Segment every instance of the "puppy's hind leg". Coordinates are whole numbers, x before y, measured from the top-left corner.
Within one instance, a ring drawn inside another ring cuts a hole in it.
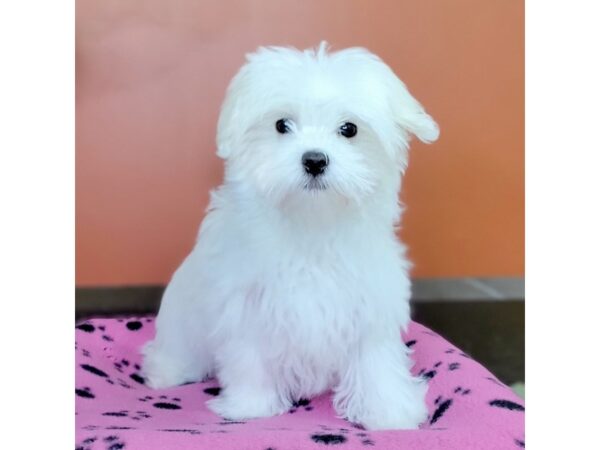
[[[158,389],[170,387],[189,382],[200,381],[205,378],[212,375],[214,364],[212,354],[209,349],[206,337],[206,329],[199,319],[193,320],[195,315],[189,313],[190,307],[197,299],[197,289],[194,284],[193,269],[190,255],[175,274],[164,293],[159,314],[156,322],[157,330],[155,339],[147,343],[142,350],[144,357],[142,368],[142,373],[148,386]]]
[[[213,369],[212,356],[207,348],[197,345],[193,347],[181,338],[171,336],[162,339],[158,338],[146,344],[142,351],[144,359],[141,371],[147,386],[157,389],[167,388],[190,382],[200,381],[212,375]]]

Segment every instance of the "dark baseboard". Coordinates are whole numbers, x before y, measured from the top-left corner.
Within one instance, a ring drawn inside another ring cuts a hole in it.
[[[508,282],[495,280],[492,289],[487,288],[489,280],[473,279],[446,280],[416,280],[412,305],[412,312],[414,320],[427,326],[447,339],[487,367],[501,380],[509,384],[518,381],[524,381],[524,297],[520,295],[522,282],[512,280]],[[106,317],[156,314],[165,286],[139,286],[128,287],[76,288],[76,319],[80,320],[91,317]]]
[[[76,319],[91,317],[125,315],[137,315],[156,314],[165,288],[164,286],[131,286],[129,287],[101,287],[85,288],[79,287],[75,289],[76,309]]]

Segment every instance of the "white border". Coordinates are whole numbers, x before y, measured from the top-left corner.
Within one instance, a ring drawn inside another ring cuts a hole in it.
[[[0,273],[3,307],[0,330],[2,346],[2,403],[3,417],[2,448],[61,449],[74,447],[74,216],[74,2],[22,2],[1,2],[0,11],[0,169]]]
[[[598,67],[600,35],[598,3],[591,1],[530,1],[526,3],[526,239],[526,365],[527,429],[526,444],[528,449],[582,449],[597,446],[599,350],[597,305],[600,300],[599,288],[600,178],[600,146],[596,135],[600,125],[600,72]]]

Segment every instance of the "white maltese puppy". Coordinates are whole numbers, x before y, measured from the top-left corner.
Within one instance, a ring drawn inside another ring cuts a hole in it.
[[[324,42],[318,49],[262,48],[250,56],[229,86],[218,123],[217,154],[225,160],[225,182],[214,191],[194,249],[177,270],[165,291],[158,317],[156,338],[145,347],[143,372],[150,387],[165,388],[216,376],[222,388],[220,395],[208,403],[213,412],[231,420],[272,416],[287,411],[296,399],[309,398],[332,389],[334,407],[340,416],[371,429],[414,429],[427,418],[425,381],[411,375],[412,361],[399,333],[409,322],[410,283],[405,248],[398,240],[395,231],[401,212],[398,196],[411,134],[427,143],[438,139],[437,125],[386,64],[365,49],[355,48],[329,53]]]

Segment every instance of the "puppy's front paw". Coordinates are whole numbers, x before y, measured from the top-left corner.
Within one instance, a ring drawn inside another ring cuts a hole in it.
[[[239,420],[274,416],[282,413],[289,409],[290,405],[283,404],[275,393],[264,393],[264,394],[248,392],[237,392],[226,389],[216,398],[207,402],[207,406],[214,412],[224,418],[232,420]]]
[[[360,422],[366,427],[373,430],[394,429],[403,429],[407,430],[416,429],[427,420],[428,412],[425,401],[425,397],[427,390],[427,383],[418,381],[411,385],[405,386],[394,394],[382,399],[378,407],[371,410]]]
[[[369,430],[411,430],[418,429],[420,424],[424,423],[427,418],[427,410],[424,403],[410,405],[406,407],[384,407],[379,411],[368,415],[358,421]]]
[[[386,391],[378,392],[376,388],[370,392],[364,392],[365,396],[356,396],[343,403],[344,408],[337,408],[339,413],[352,422],[358,423],[371,430],[399,429],[406,430],[416,429],[426,421],[428,413],[425,401],[427,386],[425,382],[413,378],[410,383],[398,383]]]

